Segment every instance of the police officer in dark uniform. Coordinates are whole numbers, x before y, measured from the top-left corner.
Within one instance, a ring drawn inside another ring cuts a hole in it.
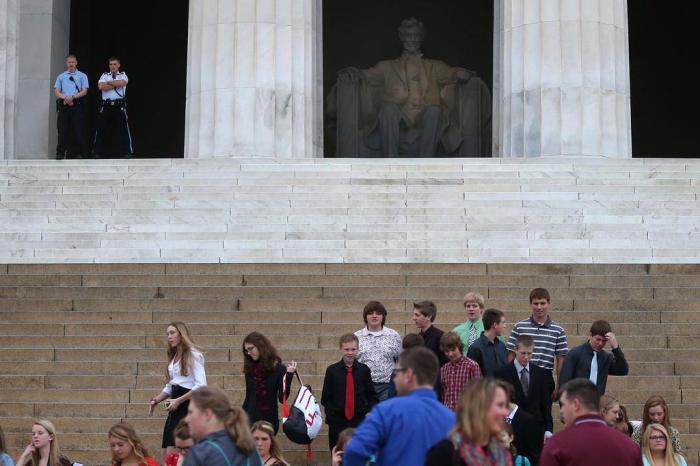
[[[85,127],[85,97],[89,88],[88,78],[85,74],[77,70],[77,59],[75,55],[71,54],[66,57],[67,70],[57,77],[54,88],[54,93],[57,100],[57,116],[58,140],[56,154],[58,160],[74,155],[73,148],[77,145],[80,149],[80,154],[76,158],[89,157],[89,150]],[[71,134],[73,138],[73,143],[71,146]]]
[[[120,60],[116,57],[110,57],[109,62],[109,71],[102,74],[98,82],[98,87],[102,92],[102,98],[97,119],[97,128],[95,136],[94,157],[97,158],[115,153],[129,159],[133,153],[132,141],[128,123],[126,99],[126,87],[129,81],[126,73],[120,71]]]

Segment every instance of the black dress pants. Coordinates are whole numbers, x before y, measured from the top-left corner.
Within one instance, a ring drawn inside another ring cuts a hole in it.
[[[129,155],[133,153],[132,142],[128,124],[128,118],[126,106],[120,105],[105,105],[103,104],[97,116],[97,127],[95,137],[94,154],[101,157],[118,155],[119,156]]]
[[[78,102],[71,106],[64,106],[59,107],[57,119],[58,139],[56,152],[57,158],[74,158],[87,157],[90,153],[85,130],[85,110],[82,102]],[[78,147],[79,152],[75,151]]]

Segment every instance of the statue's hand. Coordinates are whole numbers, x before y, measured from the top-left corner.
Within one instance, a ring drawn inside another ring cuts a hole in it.
[[[362,75],[361,71],[357,68],[353,67],[347,67],[340,70],[338,74],[339,79],[343,79],[351,81],[358,81],[362,79]]]
[[[471,73],[467,70],[463,68],[455,68],[455,80],[459,82],[468,81],[471,77]]]

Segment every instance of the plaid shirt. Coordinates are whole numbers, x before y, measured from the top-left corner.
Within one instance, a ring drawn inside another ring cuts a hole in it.
[[[463,356],[455,362],[447,362],[440,370],[440,381],[442,386],[443,402],[449,409],[456,410],[457,405],[464,387],[471,378],[483,377],[479,366],[473,359]]]

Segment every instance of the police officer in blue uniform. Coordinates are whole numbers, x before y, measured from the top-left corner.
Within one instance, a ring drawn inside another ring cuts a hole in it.
[[[107,156],[115,153],[129,159],[133,153],[132,141],[128,123],[126,96],[126,87],[129,81],[126,73],[120,71],[120,60],[116,57],[112,57],[108,60],[109,71],[102,74],[98,82],[98,87],[102,92],[102,98],[97,119],[97,128],[95,136],[94,157]]]
[[[77,70],[77,57],[70,53],[66,58],[66,70],[57,77],[54,88],[58,115],[57,119],[58,139],[56,154],[58,160],[75,155],[74,148],[79,146],[80,152],[76,157],[80,158],[89,156],[89,148],[86,136],[85,121],[85,97],[89,88],[88,78],[85,74]],[[73,138],[73,144],[71,144],[71,134]]]

